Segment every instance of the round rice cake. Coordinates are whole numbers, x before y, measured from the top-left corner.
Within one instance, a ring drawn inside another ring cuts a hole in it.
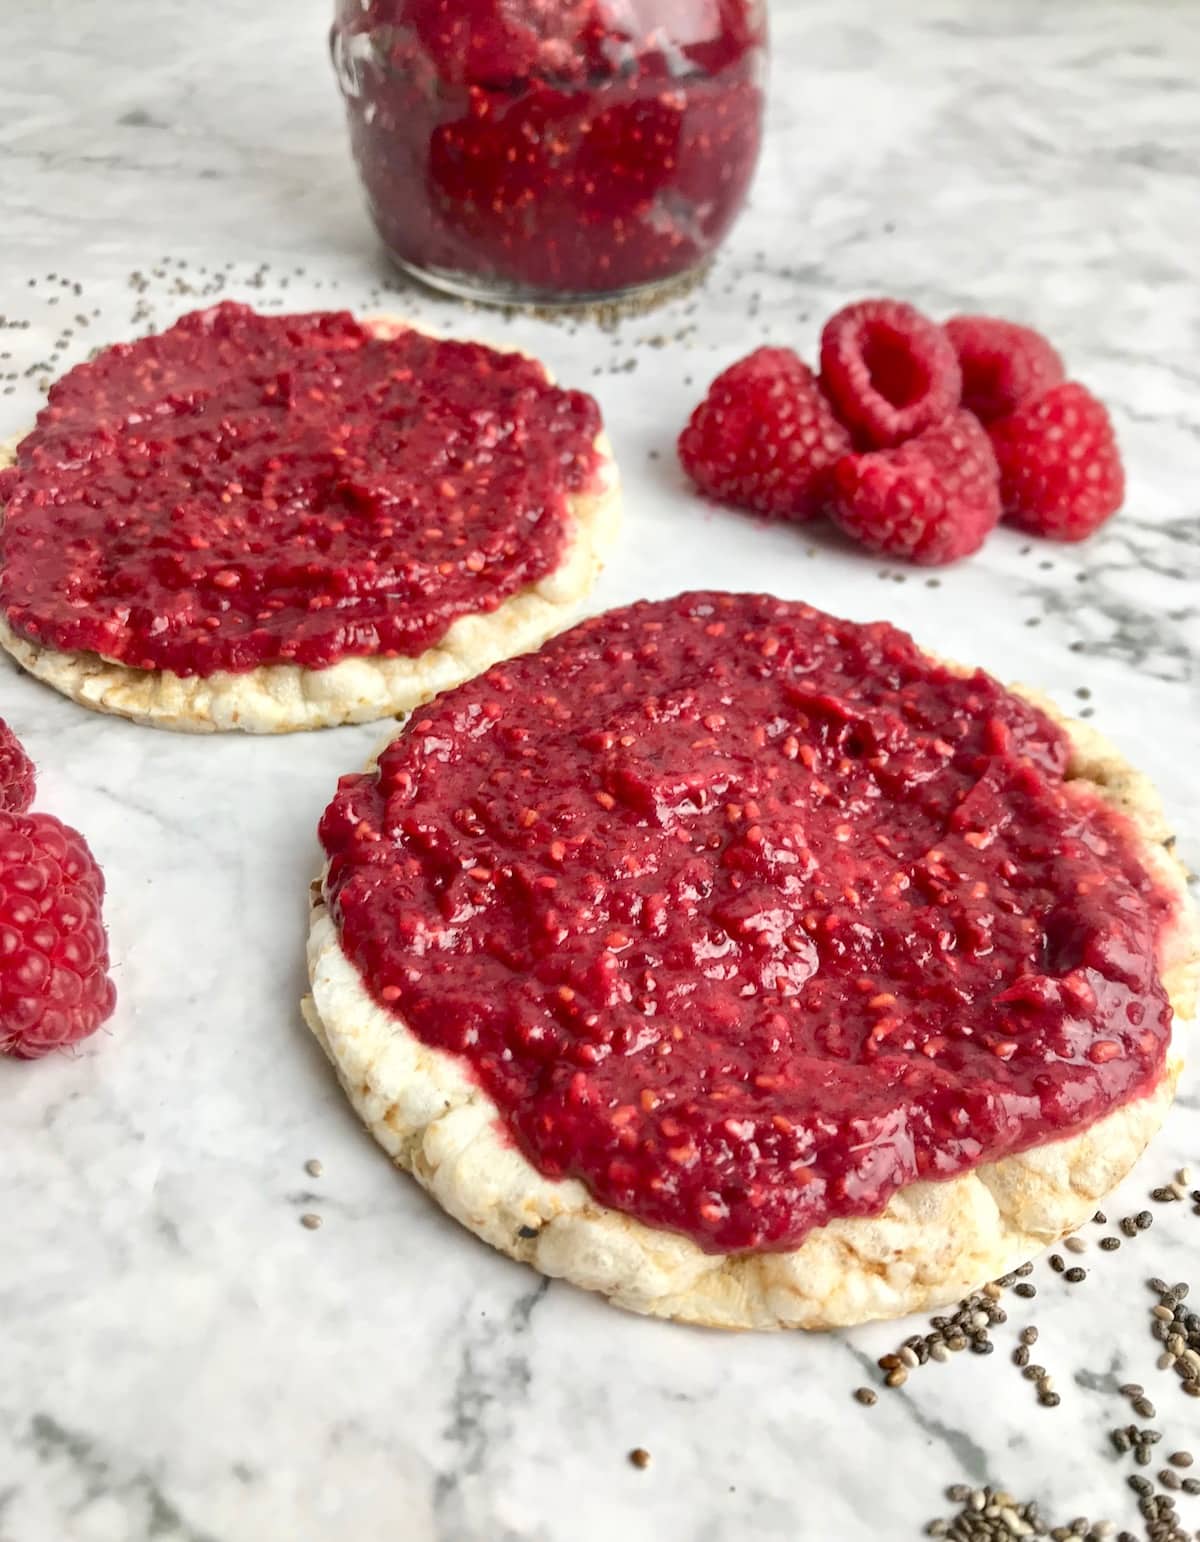
[[[1180,1019],[1195,1012],[1198,928],[1154,789],[1092,727],[1060,717],[1041,697],[934,660],[892,627],[853,625],[770,597],[702,594],[601,615],[423,709],[362,777],[345,779],[321,826],[328,864],[313,892],[306,1017],[370,1133],[462,1224],[502,1251],[641,1313],[728,1328],[832,1328],[942,1305],[1008,1271],[1083,1222],[1134,1163],[1168,1111],[1181,1064]]]
[[[534,648],[566,624],[591,587],[618,533],[620,503],[617,470],[593,399],[557,388],[541,364],[515,351],[435,338],[388,317],[360,323],[345,313],[266,317],[227,302],[184,318],[162,335],[108,349],[55,384],[35,430],[0,458],[0,557],[0,643],[25,670],[83,705],[165,729],[277,733],[398,716],[510,655]]]

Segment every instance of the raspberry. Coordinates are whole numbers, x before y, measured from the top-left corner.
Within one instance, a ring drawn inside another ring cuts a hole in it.
[[[4,721],[0,718],[0,811],[23,813],[33,801],[35,786],[34,766],[17,737]]]
[[[834,467],[832,517],[842,530],[872,550],[927,566],[952,562],[977,550],[1001,516],[997,467],[985,430],[969,412],[957,411],[946,421],[895,448],[846,456]]]
[[[1033,329],[997,318],[967,315],[955,317],[945,323],[945,330],[957,354],[963,377],[962,404],[986,424],[1011,412],[1028,400],[1035,399],[1063,380],[1065,373],[1062,359],[1047,339]]]
[[[0,1052],[31,1059],[90,1035],[112,1014],[116,990],[107,975],[108,947],[101,917],[104,879],[83,837],[48,814],[0,813]]]
[[[1081,384],[1067,381],[988,427],[1000,471],[1002,503],[1008,520],[1031,533],[1068,541],[1083,540],[1120,508],[1124,494],[1124,472],[1111,421],[1105,407]]]
[[[954,347],[942,329],[911,306],[893,299],[866,300],[843,308],[826,323],[821,337],[821,383],[835,410],[864,449],[894,445],[944,420],[959,406],[962,378]]]
[[[790,349],[762,347],[718,375],[679,438],[680,462],[698,488],[714,498],[767,515],[797,521],[807,520],[824,510],[829,468],[852,447],[846,430],[838,423],[811,370]]]

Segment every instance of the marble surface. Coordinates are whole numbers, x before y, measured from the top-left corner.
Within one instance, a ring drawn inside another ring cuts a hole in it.
[[[627,481],[626,539],[593,599],[596,607],[700,584],[773,588],[858,618],[888,616],[934,647],[1037,684],[1088,713],[1159,780],[1192,865],[1200,864],[1197,698],[1200,290],[1196,289],[1200,26],[1194,6],[1144,0],[908,0],[777,0],[771,133],[752,209],[701,294],[615,329],[478,315],[411,291],[391,294],[353,180],[324,49],[325,1],[44,0],[7,9],[1,57],[0,436],[29,421],[45,371],[218,292],[276,305],[391,305],[450,330],[519,340],[601,398]],[[953,1480],[1001,1482],[1065,1520],[1081,1512],[1134,1522],[1134,1501],[1104,1431],[1129,1419],[1116,1384],[1145,1381],[1169,1443],[1200,1447],[1200,1407],[1154,1366],[1143,1276],[1186,1277],[1200,1231],[1188,1205],[1157,1208],[1153,1231],[1111,1255],[1089,1251],[1087,1282],[1068,1288],[1039,1261],[1035,1302],[1014,1302],[994,1355],[928,1368],[866,1410],[850,1394],[908,1327],[812,1338],[725,1337],[634,1320],[495,1256],[437,1213],[358,1129],[299,1020],[305,887],[316,861],[314,825],[339,773],[358,764],[377,735],[371,727],[270,742],[173,738],[89,715],[4,667],[0,703],[40,761],[43,804],[86,830],[110,877],[108,916],[122,1002],[110,1030],[70,1057],[0,1068],[0,1538],[5,1542],[375,1542],[643,1542],[834,1542],[916,1537]],[[990,308],[1044,325],[1084,379],[1111,403],[1130,469],[1129,508],[1083,548],[1033,545],[1002,531],[979,558],[934,577],[882,567],[822,534],[767,529],[697,504],[683,488],[670,445],[689,408],[715,370],[764,339],[812,349],[821,317],[847,298],[886,290],[938,312]],[[1124,1216],[1200,1146],[1200,1083],[1190,1074],[1170,1125],[1109,1211]],[[1034,1320],[1063,1402],[1043,1410],[1008,1359],[1018,1328]],[[653,1453],[646,1472],[626,1461],[635,1445]]]

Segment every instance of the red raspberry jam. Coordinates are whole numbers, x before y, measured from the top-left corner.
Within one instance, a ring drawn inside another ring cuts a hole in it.
[[[1046,717],[980,672],[963,679],[925,657],[907,636],[884,624],[861,626],[770,597],[694,594],[605,614],[422,707],[370,774],[345,777],[320,826],[329,864],[325,890],[345,948],[377,1001],[399,1013],[423,1042],[460,1054],[497,1105],[507,1131],[542,1174],[579,1177],[596,1198],[653,1226],[682,1232],[710,1251],[789,1249],[830,1218],[876,1214],[896,1189],[918,1178],[941,1178],[1078,1130],[1154,1087],[1163,1069],[1172,1013],[1156,966],[1157,939],[1172,902],[1143,869],[1130,825],[1065,775],[1067,739]]]
[[[352,146],[377,227],[392,256],[424,278],[459,292],[490,298],[587,300],[671,279],[698,267],[715,251],[744,202],[760,145],[766,36],[763,0],[339,0],[332,37],[335,66],[348,111]]]
[[[378,336],[345,312],[266,317],[228,303],[186,316],[163,335],[109,348],[59,381],[10,470],[0,474],[0,609],[16,633],[59,651],[90,651],[129,666],[198,676],[284,663],[320,668],[352,655],[418,655],[439,640],[460,615],[488,611],[557,567],[569,528],[569,494],[590,489],[598,473],[599,410],[589,396],[552,387],[541,365],[522,356],[403,330]]]

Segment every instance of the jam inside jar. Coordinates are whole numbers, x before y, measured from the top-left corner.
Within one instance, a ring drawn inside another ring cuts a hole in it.
[[[762,0],[338,0],[331,42],[336,72],[348,110],[353,150],[379,233],[393,259],[421,279],[469,298],[512,302],[587,302],[669,283],[702,267],[721,242],[743,204],[760,148],[767,26]]]

